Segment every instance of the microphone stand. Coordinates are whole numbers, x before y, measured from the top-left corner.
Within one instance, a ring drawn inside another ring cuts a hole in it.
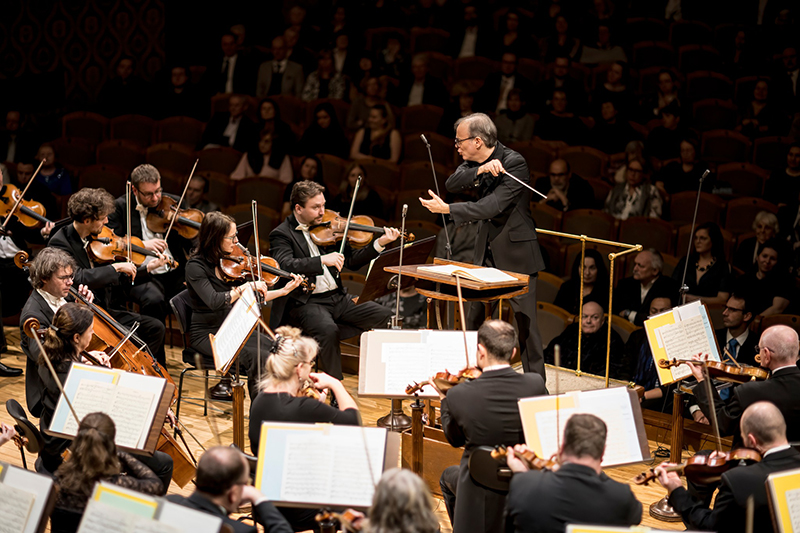
[[[391,399],[391,412],[380,419],[376,422],[378,427],[386,427],[393,431],[402,432],[410,428],[412,423],[411,418],[404,413],[401,399]],[[402,216],[399,257],[399,265],[398,274],[396,278],[396,305],[395,314],[392,318],[391,329],[396,330],[401,329],[400,320],[400,297],[405,227],[406,218],[408,206],[404,203],[402,211]]]
[[[693,242],[696,221],[699,205],[699,201],[703,183],[706,178],[711,172],[707,169],[702,175],[700,179],[696,198],[696,202],[694,210],[686,257],[680,290],[682,304],[686,304],[686,296],[689,289],[686,283],[686,279],[689,261],[689,257]]]
[[[434,162],[432,156],[431,146],[424,134],[420,134],[420,137],[427,149],[435,189],[437,196],[442,197],[438,185],[438,181],[435,170]],[[446,243],[445,247],[446,249],[446,257],[448,260],[452,259],[452,254],[451,243],[447,226],[447,221],[445,213],[441,213]]]

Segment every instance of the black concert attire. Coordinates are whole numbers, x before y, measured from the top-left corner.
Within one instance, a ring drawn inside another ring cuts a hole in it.
[[[631,333],[625,345],[623,356],[624,363],[621,373],[617,375],[611,374],[612,378],[633,382],[643,387],[646,391],[661,388],[662,392],[662,398],[642,399],[641,404],[642,409],[648,409],[661,412],[672,413],[672,398],[667,396],[673,386],[660,387],[656,364],[644,329],[640,328]]]
[[[479,378],[453,387],[441,403],[441,414],[442,428],[448,441],[452,446],[465,448],[460,465],[448,467],[441,475],[440,484],[454,533],[497,532],[502,531],[506,493],[493,490],[480,486],[474,482],[469,473],[468,462],[473,449],[478,446],[493,446],[503,444],[510,446],[525,442],[517,403],[519,399],[547,393],[542,377],[535,373],[519,374],[508,366],[498,369],[485,371]]]
[[[386,327],[392,311],[374,302],[354,304],[343,285],[339,276],[334,276],[336,269],[330,269],[322,264],[320,256],[339,249],[332,246],[319,248],[306,237],[308,233],[292,214],[270,233],[270,253],[286,271],[307,276],[317,286],[312,295],[297,289],[287,296],[274,300],[271,314],[270,327],[275,328],[283,324],[298,325],[307,335],[316,339],[320,346],[318,360],[323,371],[338,379],[343,378],[339,345],[340,338],[349,338],[369,329]],[[355,250],[348,245],[344,249],[344,267],[353,270],[357,270],[379,255],[376,240],[371,245]]]
[[[604,376],[606,367],[606,350],[608,338],[607,322],[599,330],[593,333],[582,332],[580,345],[581,349],[581,371],[598,376]],[[545,362],[549,364],[555,364],[554,356],[555,346],[559,344],[561,352],[560,366],[572,369],[577,369],[578,352],[578,334],[579,324],[576,322],[571,324],[559,335],[552,340],[544,351]],[[611,347],[609,363],[609,371],[611,376],[619,375],[624,369],[624,362],[623,358],[624,344],[620,335],[612,328],[611,335]]]
[[[690,263],[686,277],[685,282],[689,289],[689,294],[704,297],[716,297],[719,292],[731,292],[731,279],[730,268],[727,262],[724,258],[716,258],[715,262],[707,268],[698,281],[696,277],[695,269]],[[683,274],[686,257],[684,256],[673,271],[672,278],[680,283]]]
[[[623,278],[614,290],[613,297],[614,314],[616,315],[625,310],[631,312],[626,319],[640,327],[648,317],[652,301],[658,297],[668,297],[673,304],[677,303],[679,294],[679,281],[661,274],[650,283],[652,284],[642,296],[642,283],[632,277]],[[687,280],[689,276],[687,272]]]
[[[580,276],[577,278],[572,278],[562,283],[557,293],[553,304],[575,315],[579,313],[580,295],[581,291],[580,284]],[[596,302],[606,310],[608,306],[608,293],[607,276],[605,281],[597,279],[594,284],[591,292],[583,297],[583,302],[584,306],[588,302]]]
[[[186,263],[186,280],[192,311],[192,316],[189,332],[191,347],[202,355],[208,365],[213,365],[213,356],[209,334],[216,334],[232,307],[230,291],[241,282],[228,283],[219,278],[216,273],[217,264],[213,264],[201,257],[194,257]],[[257,381],[260,375],[259,368],[258,335],[261,339],[261,365],[265,362],[273,341],[258,330],[249,337],[238,355],[242,371],[248,378],[247,383],[251,401],[255,398],[257,392]],[[235,361],[231,369],[235,368]]]
[[[567,524],[589,524],[611,526],[632,526],[640,523],[642,516],[642,505],[635,497],[629,485],[612,480],[604,473],[598,474],[590,467],[572,463],[565,463],[555,472],[547,470],[536,470],[514,474],[511,480],[506,506],[506,533],[564,533]]]
[[[567,185],[567,190],[565,194],[567,198],[567,206],[557,199],[548,199],[545,203],[549,206],[560,211],[566,211],[578,209],[588,209],[596,207],[596,203],[593,189],[589,182],[576,174],[572,174]],[[544,176],[536,180],[535,188],[546,195],[552,187],[549,176]]]
[[[687,489],[681,487],[673,491],[669,497],[669,503],[680,513],[687,528],[708,531],[725,531],[726,533],[745,532],[747,500],[752,496],[754,501],[753,531],[773,531],[773,522],[765,482],[771,473],[800,468],[800,452],[788,446],[767,452],[761,461],[752,465],[736,467],[722,474],[721,484],[715,499],[713,510],[693,497]]]
[[[454,193],[463,192],[477,188],[479,201],[449,204],[451,217],[457,226],[469,221],[479,221],[473,262],[477,265],[497,268],[529,275],[528,293],[510,299],[509,303],[514,311],[519,333],[523,368],[525,372],[536,372],[545,377],[541,340],[536,320],[537,312],[536,289],[537,272],[546,267],[538,244],[534,221],[530,209],[531,192],[513,179],[504,175],[494,177],[489,173],[477,174],[478,167],[491,160],[498,159],[506,171],[524,182],[529,183],[530,176],[527,164],[521,155],[498,142],[491,156],[482,162],[464,161],[446,181],[447,191]],[[483,303],[477,302],[470,306],[467,326],[475,331],[485,319]]]
[[[42,412],[42,397],[44,386],[38,372],[39,367],[38,363],[40,351],[36,342],[29,338],[23,330],[23,325],[28,318],[36,318],[42,328],[47,328],[52,322],[55,311],[48,303],[43,295],[37,290],[33,290],[22,309],[20,316],[20,346],[26,356],[25,386],[27,409],[35,417],[40,417]],[[46,297],[52,301],[58,308],[68,300],[58,300],[45,292]]]
[[[74,273],[74,282],[76,286],[83,284],[93,291],[98,305],[105,308],[114,319],[124,326],[130,328],[138,321],[139,325],[135,335],[149,346],[150,351],[161,365],[167,367],[164,349],[165,323],[156,318],[123,310],[126,303],[129,299],[125,292],[131,288],[130,278],[116,271],[112,265],[95,266],[88,256],[84,243],[73,224],[69,224],[57,232],[50,240],[50,245],[65,251],[75,259],[77,267]],[[137,269],[135,283],[145,283],[151,279],[144,265]]]
[[[225,509],[196,492],[187,497],[176,494],[167,496],[168,501],[222,518],[224,524],[231,528],[234,533],[258,533],[257,527],[229,518]],[[261,525],[267,533],[291,533],[292,529],[272,503],[268,501],[264,501],[252,507],[253,521]]]

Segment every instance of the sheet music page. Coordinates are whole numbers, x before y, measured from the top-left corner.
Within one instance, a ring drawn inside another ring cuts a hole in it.
[[[249,336],[259,317],[253,310],[256,305],[255,295],[251,287],[247,285],[241,296],[235,303],[214,337],[215,341],[215,365],[217,370],[224,368],[232,360]]]
[[[116,427],[115,443],[119,446],[123,446],[131,448],[138,448],[142,440],[146,440],[151,420],[150,412],[154,399],[153,392],[118,386],[113,401],[110,405],[106,405],[103,409],[112,418]]]
[[[80,421],[88,414],[100,411],[107,412],[108,408],[111,404],[114,398],[116,385],[112,383],[107,383],[86,379],[82,379],[79,383],[75,393],[71,400],[74,409]],[[68,413],[62,432],[68,435],[77,435],[78,429],[78,425],[71,413]],[[69,410],[69,407],[63,402],[64,408]],[[57,430],[59,429],[51,427],[51,429]]]
[[[96,500],[90,499],[89,501],[78,529],[78,533],[135,533],[137,530],[137,522],[142,518],[133,513],[118,508]]]
[[[426,266],[417,268],[420,271],[424,271],[446,275],[453,275],[457,272],[464,273],[464,277],[471,278],[475,280],[488,283],[499,282],[514,282],[518,279],[509,275],[498,269],[487,267],[479,267],[473,268],[456,265],[437,265],[435,266]]]
[[[477,331],[466,331],[467,356],[465,353],[463,332],[457,331],[437,331],[433,330],[424,333],[424,342],[428,345],[431,361],[431,373],[441,371],[445,369],[451,372],[456,372],[464,368],[468,357],[470,366],[474,366],[476,362],[477,340]]]
[[[419,343],[384,343],[381,348],[381,360],[385,364],[384,383],[385,391],[389,394],[403,394],[408,385],[427,379],[431,375],[430,364],[430,353],[427,345]]]
[[[174,527],[178,530],[184,531],[188,533],[218,533],[222,524],[222,519],[200,511],[192,509],[164,500],[159,508],[157,520],[160,527]]]
[[[284,465],[280,496],[282,500],[286,501],[322,503],[328,501],[331,490],[331,474],[334,452],[330,438],[316,433],[309,432],[309,434],[290,434],[286,436],[285,452],[283,461]]]
[[[580,397],[580,406],[578,411],[598,416],[606,423],[607,429],[606,451],[603,460],[603,465],[609,465],[629,463],[636,458],[641,458],[641,454],[634,416],[627,389],[620,387],[587,392]]]
[[[564,429],[569,418],[579,410],[573,408],[561,408],[558,412],[554,410],[538,412],[535,416],[537,430],[542,448],[542,458],[549,459],[553,454],[558,452],[558,444],[563,436]]]
[[[792,527],[792,531],[800,531],[800,489],[794,489],[785,491],[786,502]]]
[[[118,382],[118,386],[122,386],[134,389],[143,392],[150,392],[153,396],[149,410],[145,416],[145,419],[148,426],[152,424],[159,406],[159,401],[167,384],[167,379],[152,376],[144,375],[128,372],[122,373]],[[144,431],[139,442],[137,448],[141,448],[145,446],[148,435],[148,431]]]
[[[692,346],[684,328],[683,322],[674,323],[662,326],[655,330],[657,335],[659,335],[669,359],[689,359],[692,348]],[[674,380],[678,380],[684,377],[691,376],[691,369],[686,365],[679,365],[670,369]]]
[[[689,357],[696,354],[710,355],[713,359],[716,352],[712,350],[706,332],[704,318],[700,315],[696,315],[681,321],[683,326],[689,348]]]
[[[0,533],[22,533],[25,531],[32,507],[36,498],[35,494],[12,486],[6,483],[0,483],[0,499],[3,503],[0,507]]]

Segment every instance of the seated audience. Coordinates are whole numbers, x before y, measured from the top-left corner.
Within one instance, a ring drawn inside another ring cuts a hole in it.
[[[586,103],[586,95],[583,83],[574,78],[569,75],[570,66],[571,62],[569,57],[563,56],[561,57],[556,57],[553,63],[552,72],[550,76],[541,82],[536,89],[536,99],[533,103],[533,111],[542,115],[546,114],[549,110],[551,106],[551,102],[554,91],[561,90],[565,93],[573,109],[580,113],[584,110]]]
[[[348,85],[347,78],[342,74],[335,71],[333,58],[331,50],[320,50],[317,61],[317,69],[309,74],[306,80],[301,97],[304,101],[309,102],[317,99],[326,98],[343,99],[347,96],[348,90]]]
[[[280,35],[272,39],[272,59],[261,64],[258,72],[256,92],[256,97],[261,98],[277,95],[288,95],[300,98],[304,85],[304,78],[302,65],[288,59],[286,42],[284,36]]]
[[[569,110],[569,105],[567,95],[565,91],[557,89],[552,93],[551,107],[549,111],[542,114],[535,127],[535,135],[543,140],[556,141],[562,141],[571,146],[583,144],[588,135],[588,129],[581,119]]]
[[[630,142],[641,136],[633,129],[629,121],[620,116],[619,110],[613,100],[607,100],[600,103],[600,115],[589,134],[590,137],[589,144],[607,154],[613,154],[622,153]]]
[[[737,286],[740,291],[749,295],[749,308],[754,315],[768,316],[783,313],[788,306],[793,292],[792,284],[786,271],[778,267],[780,250],[782,247],[777,240],[773,239],[764,243],[758,255],[756,263],[757,267],[737,280]]]
[[[774,135],[782,133],[780,115],[781,111],[772,104],[769,95],[769,84],[767,80],[761,79],[755,85],[752,99],[740,108],[736,130],[752,139]]]
[[[718,224],[708,222],[699,225],[696,229],[693,238],[693,245],[688,257],[689,266],[684,283],[688,286],[689,291],[686,297],[687,302],[700,300],[704,303],[725,303],[730,296],[731,284],[730,268],[725,257],[723,237]],[[681,283],[687,258],[683,256],[673,272],[672,278]]]
[[[785,206],[789,206],[793,208],[795,212],[790,213],[793,218],[796,214],[796,210],[797,206],[800,201],[800,142],[796,142],[789,147],[786,158],[786,166],[779,170],[773,170],[765,184],[764,193],[764,199],[780,207]],[[793,227],[794,218],[791,221]]]
[[[604,376],[606,372],[606,357],[608,342],[608,332],[603,307],[595,301],[588,301],[583,304],[581,323],[581,335],[579,344],[579,324],[576,322],[567,326],[565,330],[551,341],[544,351],[545,362],[549,364],[555,364],[555,346],[560,346],[560,366],[565,368],[578,369],[578,348],[580,344],[580,370],[593,375]],[[618,333],[612,329],[611,336],[609,370],[610,375],[619,375],[622,371],[624,342]]]
[[[209,191],[209,182],[207,178],[199,174],[195,174],[190,181],[185,196],[185,201],[189,208],[199,210],[206,214],[212,211],[220,211],[219,205],[206,199],[205,196]]]
[[[590,414],[574,414],[567,421],[557,458],[560,465],[557,469],[529,470],[515,455],[522,447],[509,450],[507,462],[514,474],[511,479],[506,506],[506,531],[518,533],[564,533],[567,524],[588,524],[624,527],[639,524],[642,518],[642,504],[636,499],[629,485],[612,480],[602,470],[601,464],[606,450],[607,426],[600,418]]]
[[[576,60],[580,57],[581,45],[580,41],[576,38],[572,37],[569,31],[569,23],[567,19],[564,15],[560,15],[555,18],[554,33],[540,41],[540,47],[544,62],[549,63],[560,57],[566,57],[572,60]]]
[[[650,163],[658,170],[665,160],[676,159],[680,156],[680,144],[685,136],[684,130],[681,126],[681,108],[677,101],[674,101],[660,111],[661,124],[653,128],[647,136],[646,151]]]
[[[0,162],[15,163],[32,159],[39,145],[34,134],[28,131],[26,116],[17,109],[12,109],[6,112],[5,121],[5,129],[0,131]]]
[[[400,160],[402,145],[402,139],[399,131],[395,128],[394,117],[387,104],[379,104],[371,107],[367,125],[356,132],[350,150],[350,158],[354,159],[374,157],[396,163]]]
[[[46,186],[52,194],[64,196],[68,196],[73,192],[70,173],[64,168],[56,165],[56,153],[53,145],[45,143],[40,146],[36,156],[37,161],[45,161],[35,179],[36,182]]]
[[[592,47],[587,44],[583,46],[580,56],[580,63],[589,65],[615,63],[627,61],[627,57],[623,48],[614,42],[612,38],[612,30],[609,22],[602,22],[597,26],[596,39]],[[604,2],[595,2],[595,6]]]
[[[665,201],[669,201],[671,195],[681,192],[697,192],[701,178],[709,166],[697,160],[697,142],[693,139],[683,139],[680,143],[680,159],[663,166],[655,177],[655,184]],[[701,191],[711,193],[714,189],[715,181],[712,176],[707,176],[703,182]]]
[[[279,158],[273,157],[273,141],[271,133],[262,133],[256,146],[243,154],[237,166],[230,176],[232,180],[240,180],[252,177],[263,177],[276,179],[281,182],[287,184],[292,182],[292,168],[289,156],[284,154]]]
[[[625,175],[626,181],[615,186],[606,198],[604,210],[618,220],[624,220],[634,216],[641,216],[653,218],[661,218],[663,202],[657,189],[645,175],[645,162],[641,159],[633,159],[627,163]]]
[[[614,313],[624,318],[638,326],[642,325],[648,314],[653,298],[660,296],[668,296],[672,303],[677,303],[679,294],[679,284],[673,279],[663,274],[663,258],[660,252],[653,247],[638,253],[635,257],[632,276],[621,279],[614,291],[613,298]]]
[[[158,108],[155,113],[156,117],[162,119],[177,116],[191,117],[200,120],[205,120],[208,116],[207,105],[199,91],[191,82],[191,71],[189,65],[175,65],[169,71],[169,81],[163,85],[158,94]]]
[[[396,90],[390,92],[390,97],[392,104],[401,107],[420,105],[432,105],[444,108],[449,100],[446,88],[440,79],[429,73],[429,59],[427,54],[416,54],[411,61],[411,77],[405,77],[400,83]]]
[[[540,199],[538,203],[545,203],[556,210],[566,211],[577,209],[586,209],[594,207],[595,201],[593,188],[586,180],[573,173],[568,162],[563,159],[556,159],[549,165],[549,176],[543,176],[536,181],[535,188],[541,192],[545,193],[548,197]]]
[[[461,118],[465,117],[474,113],[474,108],[475,96],[471,89],[463,84],[457,82],[454,86],[453,91],[455,94],[454,101],[444,109],[444,113],[437,130],[438,133],[446,137],[452,136],[454,132],[454,124]]]
[[[641,107],[643,111],[641,121],[644,124],[652,120],[662,117],[662,110],[673,103],[679,104],[679,94],[677,80],[674,73],[668,69],[663,69],[658,76],[658,83],[656,93],[648,97],[644,97]]]
[[[534,89],[533,83],[517,71],[518,61],[516,54],[507,51],[502,56],[499,72],[489,74],[480,89],[476,92],[477,107],[482,111],[490,113],[499,113],[508,108],[508,99],[511,91],[515,89],[519,91],[520,99],[526,102],[532,98]]]
[[[640,140],[634,140],[627,143],[625,147],[623,160],[621,165],[615,170],[612,183],[616,184],[625,183],[627,168],[626,163],[636,159],[640,159],[645,160],[644,151],[644,143]]]
[[[539,57],[538,45],[535,40],[531,38],[530,30],[526,27],[525,20],[521,20],[520,14],[516,9],[512,8],[505,13],[500,22],[499,41],[494,48],[504,51],[508,51],[514,54],[518,57],[535,58]]]
[[[364,81],[360,87],[361,91],[354,99],[348,113],[346,126],[348,130],[354,131],[366,126],[368,122],[370,111],[373,106],[383,103],[383,99],[381,96],[381,82],[379,78],[374,76],[369,76]]]
[[[498,140],[503,144],[508,145],[512,143],[528,141],[533,138],[534,124],[534,117],[526,112],[520,89],[511,89],[508,94],[507,99],[507,107],[498,114],[494,121],[497,128]]]
[[[733,260],[733,266],[745,273],[750,272],[757,268],[757,263],[758,257],[764,245],[768,240],[772,240],[778,236],[780,229],[779,221],[776,215],[767,211],[760,211],[754,219],[752,227],[756,235],[743,240],[737,247]],[[783,257],[781,259],[783,263],[788,263],[787,258]]]
[[[353,213],[361,215],[374,216],[383,220],[387,219],[382,200],[379,194],[369,186],[369,180],[366,171],[356,161],[349,164],[344,174],[345,178],[340,185],[340,191],[338,195],[331,199],[328,208],[346,217],[349,211],[355,184],[359,175],[363,177],[354,206]]]
[[[114,71],[115,75],[107,80],[103,86],[97,98],[99,112],[107,117],[116,117],[128,114],[146,114],[146,105],[149,88],[141,78],[135,74],[136,66],[132,57],[124,55],[120,58]]]
[[[320,160],[315,156],[305,156],[302,160],[300,166],[299,173],[287,187],[284,192],[282,211],[281,218],[284,219],[291,213],[290,202],[291,192],[295,183],[302,181],[314,181],[322,185],[325,190],[324,194],[327,199],[331,196],[324,182]]]
[[[318,154],[331,154],[343,159],[347,159],[350,151],[350,145],[333,106],[330,102],[323,102],[314,108],[314,120],[306,129],[298,145],[298,153],[307,156]]]
[[[577,316],[581,298],[582,297],[584,305],[591,300],[605,307],[608,302],[608,272],[603,256],[595,249],[585,249],[583,280],[583,292],[581,296],[580,269],[580,255],[577,256],[572,266],[571,277],[561,285],[555,299],[554,304]]]
[[[231,147],[243,153],[258,141],[258,130],[253,121],[244,114],[248,106],[246,97],[233,93],[229,98],[228,112],[219,112],[214,114],[206,126],[198,148]]]
[[[599,106],[605,102],[613,102],[614,106],[625,119],[630,116],[629,112],[635,101],[635,97],[632,90],[628,85],[628,67],[626,63],[622,61],[615,61],[606,72],[606,78],[605,82],[594,90],[592,95],[593,109],[593,115],[598,115],[600,111]]]
[[[289,125],[281,117],[281,109],[273,98],[264,98],[259,105],[259,115],[257,125],[259,132],[270,132],[273,136],[273,150],[276,154],[279,152],[286,154],[293,153],[297,140],[295,133]]]

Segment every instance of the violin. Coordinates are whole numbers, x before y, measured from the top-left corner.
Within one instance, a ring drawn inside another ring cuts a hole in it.
[[[315,519],[320,525],[322,531],[335,531],[335,522],[338,521],[345,532],[350,533],[357,533],[362,531],[363,521],[362,517],[355,514],[352,510],[348,509],[340,513],[335,513],[328,510],[323,510],[316,515]]]
[[[90,259],[96,263],[108,263],[120,260],[127,260],[128,238],[117,236],[109,227],[105,226],[98,236],[90,236],[89,244],[86,249]],[[142,265],[147,257],[158,257],[159,254],[145,248],[142,240],[135,236],[131,238],[131,260],[137,267]],[[170,268],[177,268],[178,264],[174,259],[167,262]]]
[[[672,359],[670,360],[662,359],[658,361],[658,367],[666,369],[683,364],[695,363],[698,364],[705,364],[708,369],[711,378],[722,381],[740,384],[752,381],[760,381],[765,380],[769,377],[769,373],[766,369],[745,365],[731,365],[726,363],[709,360],[705,361],[686,359]]]
[[[433,378],[433,383],[445,396],[451,388],[458,384],[476,379],[482,374],[481,370],[476,367],[468,367],[455,374],[446,371],[436,373]],[[422,389],[425,386],[431,384],[431,380],[426,380],[421,382],[408,385],[405,390],[407,395],[411,395]]]
[[[525,447],[523,451],[519,452],[514,449],[514,455],[524,463],[529,470],[555,470],[559,465],[558,461],[551,459],[545,459],[538,457],[534,451]],[[505,462],[508,455],[508,447],[505,445],[497,445],[491,452],[491,457],[496,460]]]
[[[309,230],[310,237],[317,246],[331,246],[342,240],[347,219],[330,210],[326,210],[321,223],[312,225]],[[367,246],[372,240],[375,235],[384,235],[385,229],[381,227],[376,227],[371,217],[361,215],[351,217],[347,239],[348,244],[355,248],[361,248]],[[415,236],[411,233],[403,233],[403,239],[408,242],[414,242]]]
[[[16,217],[20,223],[27,227],[32,228],[36,227],[40,224],[52,223],[46,216],[46,211],[44,207],[41,203],[31,200],[25,200],[22,195],[21,191],[13,184],[4,184],[0,190],[0,216],[5,217],[12,215]],[[19,204],[16,210],[13,209],[19,200]]]
[[[683,463],[677,465],[665,467],[665,470],[677,472],[691,482],[701,484],[708,484],[716,482],[721,478],[722,474],[734,467],[741,461],[759,462],[762,458],[758,451],[748,448],[740,448],[725,452],[718,452],[708,455],[696,454]],[[658,477],[654,469],[650,469],[646,472],[642,472],[634,478],[633,483],[640,485],[646,485]]]
[[[318,400],[322,399],[321,398],[321,392],[315,388],[313,382],[307,380],[297,395],[301,397],[306,397]]]
[[[250,279],[257,275],[258,269],[258,264],[253,256],[240,243],[229,255],[220,258],[220,269],[225,280],[229,282]],[[275,259],[267,256],[261,256],[260,264],[263,281],[269,286],[273,286],[280,278],[293,279],[291,273],[283,270]],[[304,276],[300,286],[303,293],[311,293],[315,288],[315,284],[310,282]]]
[[[506,460],[509,449],[505,445],[493,446],[479,446],[473,449],[468,461],[468,465],[471,478],[480,485],[496,491],[508,491],[511,478],[515,473],[508,467]],[[539,458],[532,450],[526,448],[521,452],[514,451],[515,456],[523,462],[529,470],[555,470],[559,467],[556,461]]]
[[[174,219],[173,226],[175,230],[178,234],[187,239],[193,239],[197,236],[201,224],[204,218],[204,213],[198,209],[179,209],[177,206],[177,201],[171,197],[163,195],[160,202],[154,209],[150,209],[146,217],[146,222],[148,229],[154,233],[161,234],[166,233],[172,220]]]

